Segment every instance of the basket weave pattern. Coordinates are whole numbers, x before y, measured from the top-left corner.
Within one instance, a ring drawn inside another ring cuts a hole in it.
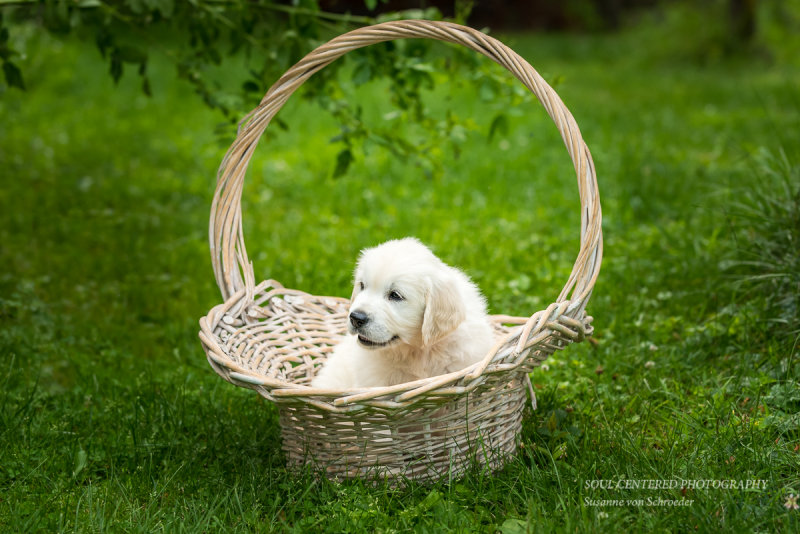
[[[210,246],[215,275],[224,300],[200,320],[200,337],[211,367],[222,377],[235,385],[251,388],[279,406],[284,451],[290,464],[315,463],[331,476],[433,479],[460,474],[474,463],[496,469],[514,452],[527,392],[523,386],[529,371],[541,364],[550,354],[593,333],[585,308],[598,274],[602,255],[601,212],[592,158],[573,118],[556,94],[527,62],[503,44],[475,30],[446,22],[400,21],[365,27],[338,37],[307,55],[275,83],[257,108],[243,120],[238,134],[220,167],[210,220]],[[241,196],[245,173],[261,134],[292,93],[311,75],[347,52],[370,44],[399,38],[430,38],[467,46],[505,67],[538,97],[560,132],[577,174],[581,205],[581,247],[569,278],[556,302],[529,317],[491,316],[496,333],[496,345],[482,361],[458,372],[394,386],[341,391],[314,389],[309,384],[346,329],[347,299],[310,295],[269,280],[256,284],[244,244],[241,215]]]

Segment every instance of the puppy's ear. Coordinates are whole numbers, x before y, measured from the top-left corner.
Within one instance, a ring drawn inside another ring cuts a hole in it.
[[[425,306],[421,331],[422,335],[423,346],[429,346],[445,336],[453,332],[464,320],[466,316],[466,310],[455,280],[450,277],[440,277],[430,279],[425,298]]]
[[[350,299],[351,304],[361,290],[360,284],[359,282],[362,278],[361,259],[357,265],[353,275],[353,288],[352,293]]]

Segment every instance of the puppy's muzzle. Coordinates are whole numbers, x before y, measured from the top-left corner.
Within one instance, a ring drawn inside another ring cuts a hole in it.
[[[369,322],[369,318],[367,314],[360,310],[356,310],[350,313],[349,318],[350,322],[355,329],[359,329],[365,325]]]

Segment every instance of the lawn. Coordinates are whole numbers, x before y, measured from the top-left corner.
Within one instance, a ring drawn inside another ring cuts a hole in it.
[[[207,226],[215,173],[234,132],[158,59],[152,64],[153,98],[144,97],[132,72],[115,87],[94,48],[76,42],[55,40],[21,27],[28,90],[2,89],[0,99],[0,531],[428,531],[798,531],[800,512],[784,506],[800,489],[800,362],[797,343],[798,272],[781,268],[798,264],[800,161],[800,48],[768,26],[762,47],[732,58],[709,54],[701,39],[675,40],[668,24],[649,21],[621,33],[605,35],[500,35],[551,82],[574,114],[595,159],[604,214],[605,260],[588,312],[595,317],[596,341],[571,347],[532,375],[540,408],[526,411],[519,455],[497,474],[474,472],[453,483],[394,488],[320,479],[312,472],[292,473],[284,467],[275,405],[219,379],[209,367],[197,338],[197,320],[220,300],[209,261]],[[571,164],[555,129],[536,102],[523,99],[510,109],[508,131],[488,139],[489,123],[507,104],[468,83],[440,77],[426,101],[438,117],[450,110],[475,120],[455,151],[443,142],[440,173],[429,176],[418,166],[369,145],[343,177],[331,177],[338,151],[336,123],[303,98],[294,98],[279,115],[291,128],[268,133],[251,167],[244,193],[245,235],[257,275],[317,294],[348,295],[352,265],[360,249],[397,236],[416,235],[447,262],[464,268],[485,291],[493,312],[528,316],[554,300],[566,280],[578,247],[579,201]],[[593,480],[762,480],[758,488],[679,487],[658,489],[593,488]],[[342,88],[363,103],[366,121],[389,121],[384,84]],[[411,139],[435,134],[397,123]],[[760,255],[778,249],[772,264]]]

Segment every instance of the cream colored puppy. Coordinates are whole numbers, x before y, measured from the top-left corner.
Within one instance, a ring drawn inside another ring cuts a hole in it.
[[[413,237],[388,242],[362,252],[355,273],[354,287],[349,310],[348,335],[343,338],[312,383],[313,388],[342,389],[393,385],[456,371],[482,359],[493,345],[494,335],[487,316],[485,300],[478,289],[464,273],[443,263],[426,247]]]

